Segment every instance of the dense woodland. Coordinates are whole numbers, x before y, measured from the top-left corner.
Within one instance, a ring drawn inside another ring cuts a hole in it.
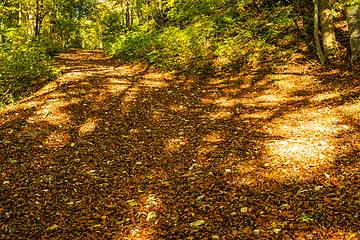
[[[0,0],[0,239],[177,239],[185,240],[224,239],[360,239],[360,79],[359,72],[360,42],[360,0],[84,0]]]

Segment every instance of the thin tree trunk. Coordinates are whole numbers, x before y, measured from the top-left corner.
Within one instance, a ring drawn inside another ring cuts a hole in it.
[[[321,28],[323,44],[324,49],[325,57],[326,58],[330,59],[335,58],[338,52],[338,47],[335,34],[335,29],[333,23],[333,14],[329,0],[318,0],[319,6],[319,12]]]
[[[23,25],[23,13],[22,4],[20,1],[19,6],[19,16],[18,25],[21,26]]]
[[[35,25],[36,27],[35,20],[35,11],[32,4],[30,2],[27,6],[27,12],[28,28],[28,34],[32,37],[36,36],[35,35]]]
[[[40,29],[40,11],[39,0],[36,0],[35,16],[35,29],[34,31],[35,37],[39,35]]]
[[[314,0],[314,33],[316,48],[318,56],[322,65],[326,64],[325,63],[325,59],[322,51],[321,48],[319,36],[319,27],[318,29],[319,23],[319,15],[318,4],[318,0]]]
[[[151,11],[153,18],[158,26],[162,27],[163,25],[164,27],[164,21],[165,23],[163,15],[161,13],[161,9],[160,11],[154,3],[153,5],[153,0],[150,0],[150,5]]]
[[[358,9],[359,5],[354,5],[356,6],[349,6],[346,8],[346,12],[348,24],[349,32],[351,56],[351,60],[352,62],[356,60],[360,59],[360,10]],[[350,2],[349,0],[346,2]]]
[[[2,33],[0,33],[0,44],[5,42],[5,35]],[[4,8],[6,4],[7,0],[6,0],[3,2],[1,7]],[[0,26],[2,26],[4,24],[4,20],[2,17],[1,20]]]
[[[130,15],[129,8],[129,4],[130,3],[126,2],[126,15],[125,13],[126,21],[126,29],[129,29],[130,27]]]

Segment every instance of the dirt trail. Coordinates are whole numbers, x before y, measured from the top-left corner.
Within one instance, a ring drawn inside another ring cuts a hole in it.
[[[71,50],[56,57],[63,75],[18,104],[7,107],[0,112],[0,161],[1,165],[0,208],[1,238],[6,239],[282,239],[345,239],[359,232],[360,191],[358,154],[359,146],[358,87],[338,83],[330,80],[340,74],[335,72],[317,75],[306,65],[294,68],[288,67],[277,73],[265,75],[255,71],[235,75],[202,79],[158,73],[140,65],[127,65],[111,59],[98,50]]]

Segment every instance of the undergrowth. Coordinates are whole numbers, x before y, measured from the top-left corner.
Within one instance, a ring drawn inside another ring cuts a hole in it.
[[[8,44],[0,45],[0,108],[17,100],[21,92],[28,92],[33,82],[40,78],[53,76],[55,73],[54,69],[51,63],[51,59],[48,51],[52,50],[36,44]]]
[[[105,49],[107,53],[115,57],[131,62],[141,61],[154,65],[163,70],[174,70],[199,75],[225,70],[233,70],[259,66],[272,70],[277,63],[285,63],[296,50],[296,45],[302,30],[297,28],[295,23],[298,16],[292,6],[280,6],[274,9],[261,11],[247,10],[252,6],[240,1],[179,1],[179,4],[172,8],[168,15],[168,22],[166,27],[158,29],[152,27],[149,23],[141,25],[123,35],[119,35],[115,40],[110,41],[105,44]]]

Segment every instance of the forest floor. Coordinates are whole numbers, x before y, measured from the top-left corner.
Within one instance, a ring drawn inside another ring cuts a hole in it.
[[[128,65],[109,58],[98,50],[80,50],[74,49],[57,56],[58,65],[62,72],[62,77],[41,86],[34,86],[34,95],[0,110],[0,235],[2,239],[317,239],[360,239],[360,165],[359,159],[360,139],[360,96],[359,74],[349,69],[320,67],[312,62],[295,59],[290,64],[266,72],[261,64],[251,70],[201,79],[166,73],[160,73],[140,65]]]

